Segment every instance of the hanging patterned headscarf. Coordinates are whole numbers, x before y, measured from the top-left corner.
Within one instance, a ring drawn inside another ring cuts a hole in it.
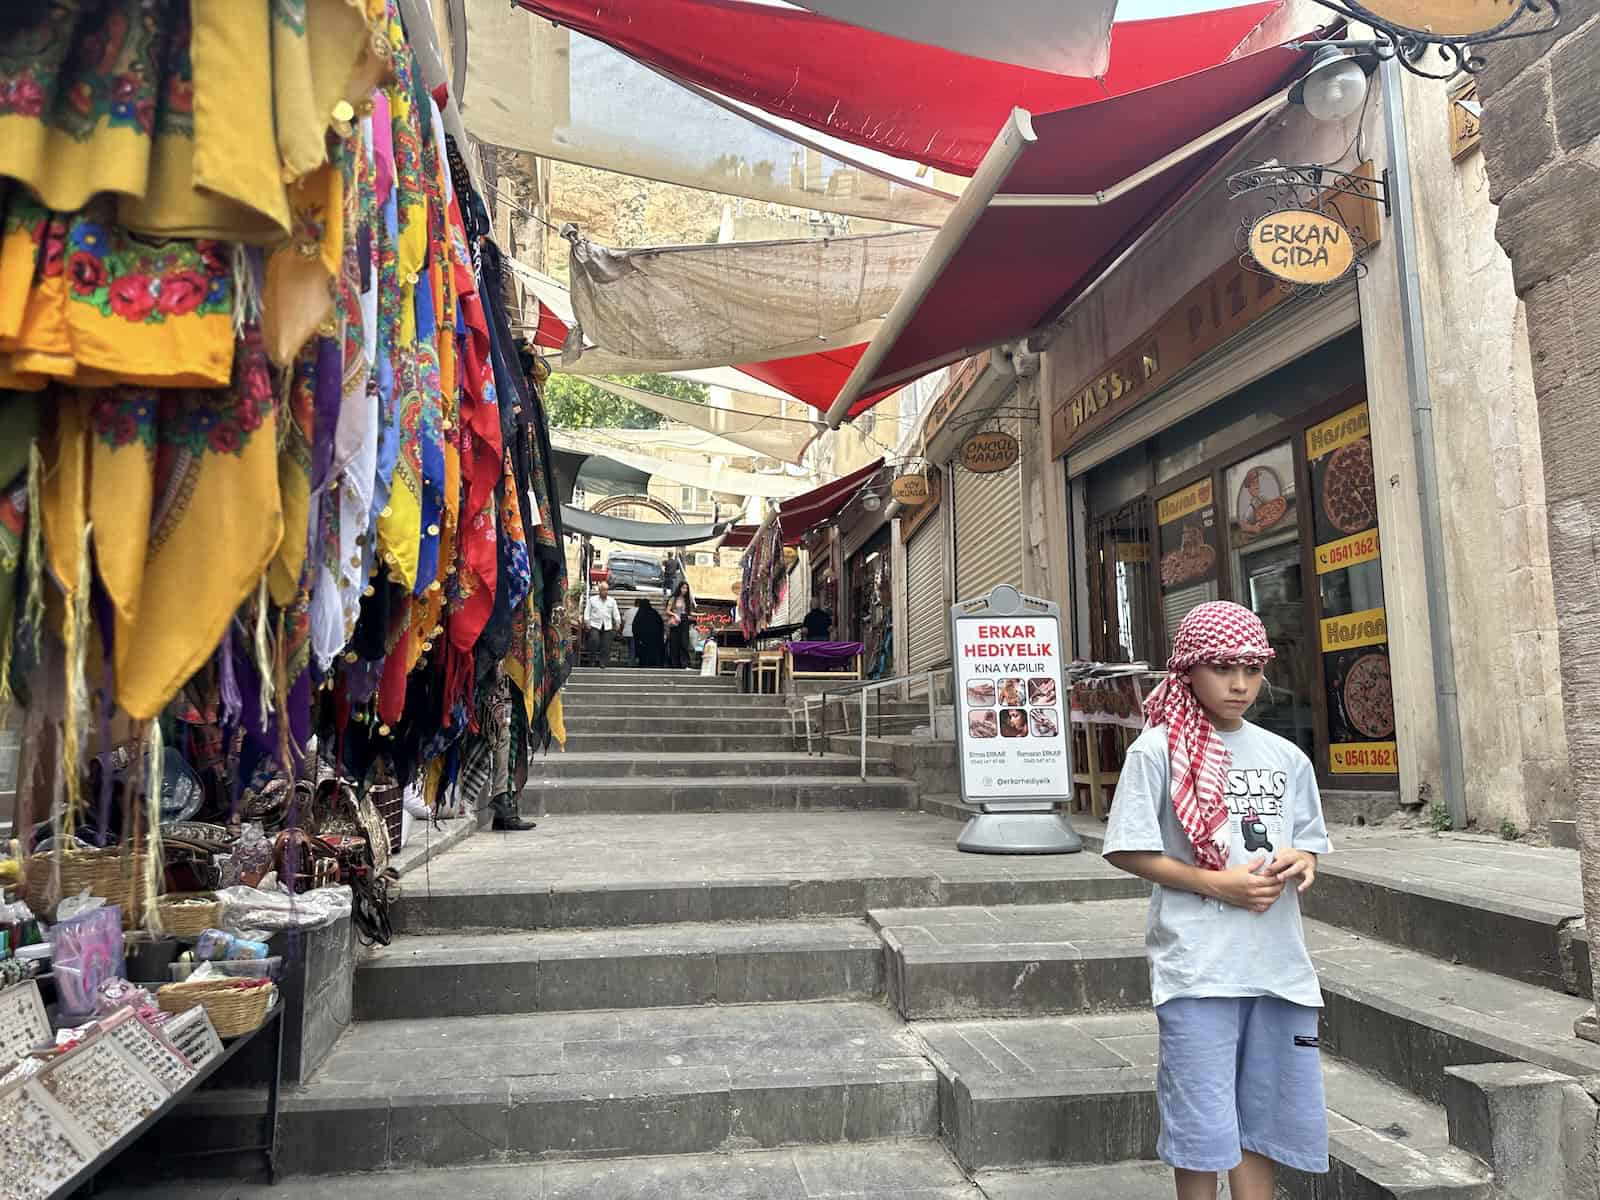
[[[1225,784],[1231,757],[1187,681],[1187,671],[1200,664],[1263,664],[1276,658],[1260,618],[1248,608],[1229,602],[1208,602],[1191,610],[1178,629],[1166,679],[1151,693],[1144,706],[1148,727],[1166,726],[1170,768],[1170,795],[1178,820],[1193,844],[1197,866],[1212,870],[1225,870],[1230,850]]]

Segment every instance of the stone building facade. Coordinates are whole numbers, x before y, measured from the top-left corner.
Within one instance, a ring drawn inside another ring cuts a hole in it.
[[[1513,263],[1515,289],[1525,302],[1543,444],[1543,467],[1569,763],[1580,835],[1586,846],[1600,847],[1600,616],[1600,0],[1567,0],[1560,35],[1494,47],[1479,85],[1484,104],[1484,145],[1492,198],[1499,206],[1496,236]],[[1600,911],[1600,870],[1586,862],[1585,890],[1591,912]]]

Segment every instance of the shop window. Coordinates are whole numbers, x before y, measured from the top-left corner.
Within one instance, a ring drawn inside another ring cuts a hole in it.
[[[1213,479],[1209,476],[1157,499],[1157,513],[1162,614],[1166,638],[1165,651],[1170,654],[1174,636],[1185,615],[1200,604],[1219,599],[1219,562],[1217,517]]]
[[[1317,686],[1315,638],[1308,619],[1303,574],[1301,527],[1293,441],[1281,442],[1228,467],[1223,476],[1228,515],[1228,556],[1232,596],[1260,616],[1278,656],[1266,671],[1267,682],[1250,720],[1299,745],[1311,758],[1315,755],[1315,697]]]
[[[1368,409],[1363,402],[1305,430],[1305,451],[1313,499],[1312,520],[1320,618],[1319,640],[1328,719],[1328,770],[1332,775],[1392,774],[1398,769],[1387,625],[1382,585],[1380,539]]]
[[[1150,508],[1147,500],[1141,499],[1094,523],[1092,538],[1095,581],[1091,617],[1094,622],[1092,644],[1096,660],[1110,662],[1131,662],[1159,660],[1152,631],[1155,626],[1155,606],[1158,602],[1150,526]]]

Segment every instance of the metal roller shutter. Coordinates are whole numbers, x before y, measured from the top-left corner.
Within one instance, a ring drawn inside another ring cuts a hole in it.
[[[927,521],[906,545],[907,671],[914,672],[924,670],[948,656],[948,616],[945,598],[942,550],[942,522],[935,518]]]
[[[949,474],[953,482],[955,533],[955,573],[958,601],[984,596],[997,584],[1006,583],[1022,588],[1023,556],[1021,473],[1020,463],[1006,471],[993,474],[973,474],[952,463]],[[1020,422],[1005,422],[1004,429],[1020,438]]]

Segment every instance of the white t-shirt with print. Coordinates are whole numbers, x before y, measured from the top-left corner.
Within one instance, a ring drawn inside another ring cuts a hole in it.
[[[1291,881],[1270,909],[1261,914],[1182,890],[1154,887],[1146,927],[1154,1005],[1179,997],[1272,995],[1304,1006],[1321,1007],[1321,991],[1305,944],[1296,881]],[[1238,731],[1216,733],[1231,754],[1226,794],[1231,816],[1230,868],[1292,847],[1320,855],[1331,851],[1312,763],[1295,744],[1246,721]],[[1169,761],[1165,726],[1146,730],[1128,750],[1116,791],[1103,851],[1157,851],[1193,866],[1193,846],[1176,817],[1169,795]]]

